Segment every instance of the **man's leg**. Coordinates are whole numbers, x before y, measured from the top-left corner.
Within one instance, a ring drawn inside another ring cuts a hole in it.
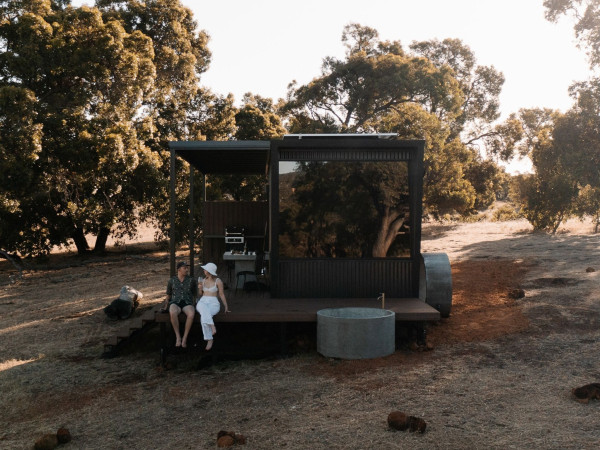
[[[184,333],[183,338],[181,344],[183,348],[187,347],[187,339],[192,326],[195,315],[195,310],[193,306],[188,305],[183,308],[183,311],[186,315],[186,319]]]
[[[176,339],[176,347],[180,347],[182,344],[182,340],[180,332],[179,321],[179,316],[181,309],[177,304],[171,304],[169,308],[170,317],[172,326],[175,333]]]

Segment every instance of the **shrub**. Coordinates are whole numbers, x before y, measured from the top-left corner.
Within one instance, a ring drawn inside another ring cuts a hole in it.
[[[522,218],[522,215],[516,210],[514,206],[507,204],[493,211],[491,221],[496,222],[515,220]]]

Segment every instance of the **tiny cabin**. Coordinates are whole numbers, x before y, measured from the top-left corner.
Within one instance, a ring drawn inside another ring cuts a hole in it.
[[[219,266],[219,275],[227,282],[232,314],[214,319],[229,321],[273,321],[316,320],[317,309],[342,305],[375,305],[374,301],[384,293],[388,308],[396,311],[396,320],[415,321],[437,320],[449,314],[451,299],[450,266],[446,255],[421,255],[421,238],[424,140],[398,140],[395,134],[335,134],[331,135],[288,135],[281,139],[266,141],[193,141],[171,142],[171,197],[175,199],[174,165],[177,157],[190,163],[190,177],[212,175],[264,176],[264,201],[203,201],[202,210],[201,261],[193,252],[196,242],[190,221],[190,265],[213,261]],[[248,306],[248,301],[237,304],[236,299],[252,287],[253,282],[261,288],[262,299]],[[171,235],[171,273],[175,274],[175,237]],[[201,193],[190,192],[190,217],[193,217],[194,196],[207,194],[205,182]],[[281,309],[280,317],[273,314],[273,308]],[[171,209],[172,231],[174,220],[174,205]],[[251,314],[243,308],[252,308]]]

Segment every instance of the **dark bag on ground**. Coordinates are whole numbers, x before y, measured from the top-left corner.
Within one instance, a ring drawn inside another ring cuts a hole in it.
[[[142,293],[129,286],[122,286],[119,297],[112,302],[107,306],[104,309],[105,314],[112,320],[121,320],[129,318],[135,310],[139,304],[139,300],[144,297]]]

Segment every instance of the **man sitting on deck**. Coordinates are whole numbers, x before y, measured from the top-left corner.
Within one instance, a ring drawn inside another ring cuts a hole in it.
[[[164,305],[164,310],[168,309],[171,321],[176,337],[176,347],[187,347],[187,339],[194,320],[195,312],[194,304],[198,293],[198,286],[196,280],[189,276],[189,265],[183,261],[177,262],[177,275],[169,279],[167,286],[167,295]],[[186,314],[186,320],[183,338],[181,337],[179,323],[179,314],[182,312]]]

